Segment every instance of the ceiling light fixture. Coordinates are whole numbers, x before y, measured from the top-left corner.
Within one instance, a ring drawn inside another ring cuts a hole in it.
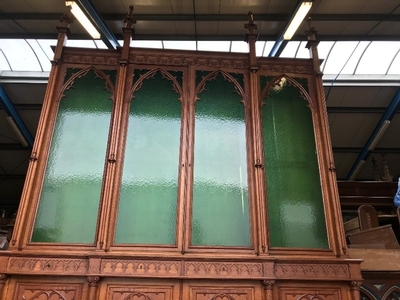
[[[70,6],[71,8],[71,12],[88,32],[92,37],[94,39],[100,39],[101,37],[100,33],[99,32],[88,18],[80,7],[77,2],[73,1],[66,1],[66,6]]]
[[[284,40],[290,40],[297,30],[307,14],[311,8],[313,2],[309,1],[300,1],[299,5],[296,8],[295,12],[293,13],[288,25],[284,32],[283,36]]]
[[[374,150],[377,144],[387,129],[391,122],[390,120],[385,120],[382,124],[382,125],[372,141],[369,146],[368,149],[370,151]]]

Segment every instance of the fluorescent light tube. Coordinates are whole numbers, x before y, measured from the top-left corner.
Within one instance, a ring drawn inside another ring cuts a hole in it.
[[[290,40],[300,25],[311,8],[312,4],[312,2],[302,2],[292,18],[289,25],[285,31],[283,36],[284,40]]]
[[[100,39],[101,35],[81,9],[75,1],[66,1],[66,6],[70,6],[72,14],[74,15],[81,24],[88,32],[92,37],[94,39]]]
[[[390,120],[385,120],[377,133],[371,143],[367,150],[371,151],[374,150],[374,149],[381,138],[390,124],[391,123]]]
[[[26,147],[28,146],[28,142],[27,141],[18,127],[14,121],[14,120],[11,116],[7,116],[6,118],[10,125],[20,141],[23,146]]]

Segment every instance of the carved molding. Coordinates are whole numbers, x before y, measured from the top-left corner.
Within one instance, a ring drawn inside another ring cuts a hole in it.
[[[161,73],[163,79],[171,80],[173,89],[179,96],[179,101],[182,101],[183,93],[182,87],[181,86],[176,79],[177,78],[170,73],[162,69],[158,68],[156,69],[150,70],[144,74],[140,75],[140,77],[133,85],[129,93],[133,99],[134,97],[135,99],[134,93],[142,88],[145,79],[146,80],[154,77],[157,72]]]
[[[7,274],[0,274],[0,284],[4,284],[5,280],[6,282],[9,277]]]
[[[45,258],[10,258],[7,267],[7,271],[14,273],[35,273],[39,272],[45,274],[51,273],[52,274],[59,274],[63,272],[72,274],[81,275],[86,273],[88,266],[88,260],[82,259],[67,259]]]
[[[283,289],[282,292],[282,297],[279,299],[292,300],[336,300],[343,299],[341,298],[339,290],[315,290],[301,291],[301,288],[297,289],[297,290],[292,288],[289,290]]]
[[[317,295],[304,295],[300,296],[297,300],[323,300],[326,298],[323,298]]]
[[[149,296],[140,292],[133,292],[133,293],[122,299],[125,300],[137,300],[141,299],[146,300],[154,300]]]
[[[263,267],[261,263],[237,263],[215,262],[185,262],[185,266],[184,268],[186,277],[187,276],[199,277],[197,276],[215,278],[221,277],[224,278],[228,276],[231,277],[236,278],[263,277]]]
[[[154,286],[144,286],[132,284],[128,286],[124,285],[110,287],[107,292],[108,296],[107,299],[112,300],[168,300],[172,299],[173,291],[173,286],[164,286],[160,285]]]
[[[362,282],[360,281],[351,281],[350,284],[350,288],[353,290],[360,290],[360,288],[362,284]]]
[[[265,290],[272,290],[275,284],[275,280],[263,280],[263,285]]]
[[[239,95],[242,99],[241,102],[245,104],[246,100],[247,97],[245,92],[239,82],[230,74],[226,72],[221,70],[217,70],[217,71],[212,72],[203,77],[201,81],[197,86],[195,90],[196,102],[199,98],[199,94],[201,94],[206,88],[206,83],[210,81],[215,79],[219,74],[223,77],[224,81],[227,81],[233,84],[235,93]]]
[[[293,73],[310,74],[314,71],[311,65],[301,65],[271,64],[266,64],[264,65],[260,65],[259,68],[260,71],[272,72],[285,73]]]
[[[81,288],[78,286],[62,286],[50,284],[42,284],[39,283],[35,284],[17,284],[17,297],[12,299],[35,300],[72,300],[81,299]]]
[[[249,64],[248,59],[235,59],[211,58],[207,58],[188,56],[184,56],[162,55],[148,54],[150,55],[142,54],[131,54],[129,57],[129,63],[140,64],[162,65],[167,66],[203,66],[221,68],[248,68]]]
[[[215,290],[199,287],[194,287],[192,291],[192,295],[191,299],[196,300],[246,300],[259,299],[254,297],[254,288],[240,288],[240,287],[233,289],[222,289],[224,290],[216,289]]]
[[[23,296],[23,299],[26,300],[30,299],[31,300],[35,300],[44,299],[48,300],[52,299],[59,300],[65,300],[69,299],[73,300],[75,298],[74,295],[70,297],[66,296],[68,295],[62,295],[64,294],[60,291],[52,290],[43,290],[45,291],[40,291],[35,294],[30,298],[26,298],[26,295]]]
[[[89,68],[82,69],[80,70],[76,73],[71,76],[63,86],[61,90],[60,94],[58,98],[60,100],[65,97],[65,94],[63,94],[74,86],[76,80],[85,77],[90,71],[94,71],[95,77],[104,80],[105,86],[105,88],[111,95],[110,99],[114,102],[114,86],[109,77],[100,70],[94,67],[87,67]]]
[[[181,267],[180,262],[149,261],[129,260],[120,260],[106,259],[102,260],[101,267],[101,274],[118,274],[138,276],[159,276],[176,277],[180,275]]]
[[[209,299],[211,300],[235,300],[235,298],[227,294],[220,294],[216,295],[213,297]]]
[[[81,55],[77,54],[75,55],[65,54],[62,59],[64,63],[84,64],[93,65],[110,65],[115,66],[119,64],[119,58],[118,56],[106,55],[85,55],[81,54]]]
[[[91,276],[87,277],[87,280],[90,287],[97,287],[100,281],[100,277],[94,276]]]
[[[344,264],[276,264],[275,267],[275,275],[279,278],[296,278],[313,279],[318,278],[325,279],[329,278],[336,279],[350,279],[350,274],[348,265]]]

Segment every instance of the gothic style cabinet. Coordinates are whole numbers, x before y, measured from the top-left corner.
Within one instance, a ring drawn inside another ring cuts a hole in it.
[[[332,155],[314,31],[309,31],[311,59],[255,58],[255,24],[251,22],[247,25],[249,54],[154,50],[129,48],[130,23],[124,29],[125,46],[118,50],[95,50],[63,47],[66,33],[60,34],[14,232],[9,250],[0,254],[0,290],[3,299],[48,300],[52,299],[169,300],[187,299],[194,300],[308,300],[359,299],[360,261],[351,260],[346,256]]]

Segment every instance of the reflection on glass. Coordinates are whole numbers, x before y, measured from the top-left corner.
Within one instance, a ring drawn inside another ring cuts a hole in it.
[[[302,98],[297,88],[287,84],[280,88],[273,88],[269,95],[264,99],[265,103],[262,108],[262,120],[267,183],[267,197],[270,243],[270,247],[327,248],[327,238],[318,166],[311,113],[306,101]]]
[[[135,93],[130,105],[130,110],[127,141],[125,154],[122,184],[119,204],[115,243],[156,244],[175,244],[176,226],[177,191],[181,117],[181,102],[177,100],[179,96],[172,88],[172,81],[162,78],[161,73],[157,73],[153,78],[145,79],[141,89]]]
[[[206,83],[206,89],[199,95],[199,99],[196,103],[195,124],[194,173],[192,224],[192,245],[215,246],[250,246],[250,240],[247,173],[244,111],[244,106],[239,95],[235,94],[233,84],[224,80],[220,74],[216,79]]]
[[[32,238],[32,242],[88,243],[94,243],[103,173],[112,104],[109,92],[104,89],[104,80],[96,77],[92,70],[86,76],[75,80],[74,87],[63,93],[66,97],[61,100],[55,127],[43,186],[37,215]]]

